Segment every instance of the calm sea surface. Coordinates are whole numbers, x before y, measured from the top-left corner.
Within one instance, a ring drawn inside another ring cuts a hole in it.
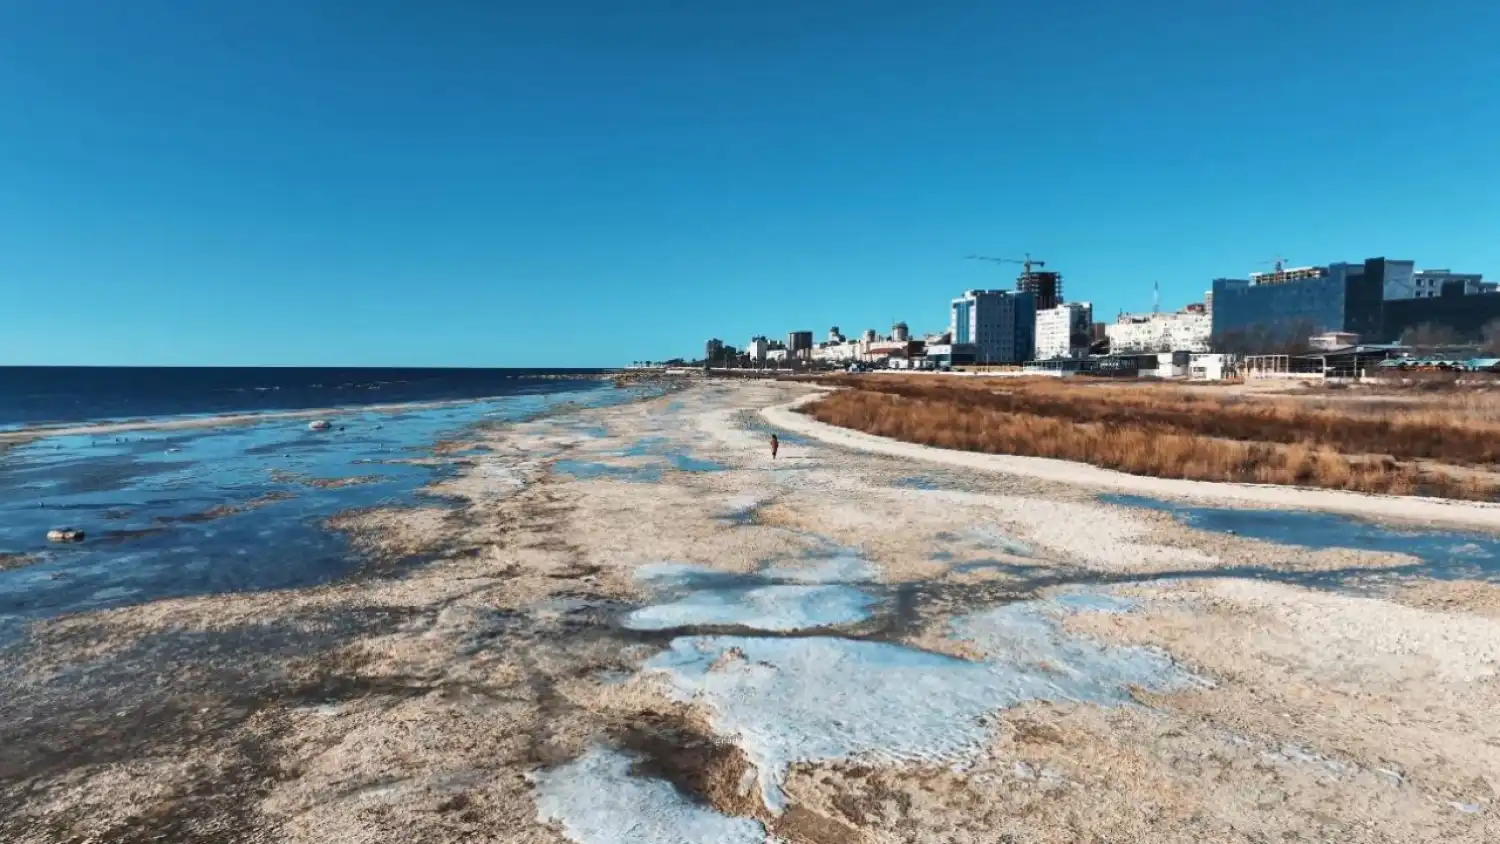
[[[0,367],[0,429],[24,425],[165,416],[308,409],[341,406],[437,401],[571,390],[577,386],[556,376],[597,373],[602,370],[346,368],[97,367]]]

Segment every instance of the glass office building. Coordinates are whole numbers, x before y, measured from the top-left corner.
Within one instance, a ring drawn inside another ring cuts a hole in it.
[[[973,346],[977,363],[1021,363],[1032,359],[1035,347],[1035,309],[1033,295],[1029,292],[971,290],[951,302],[950,329],[954,346]]]
[[[1315,333],[1334,331],[1352,332],[1372,341],[1384,332],[1382,305],[1388,267],[1386,258],[1374,258],[1359,264],[1340,263],[1329,265],[1319,276],[1276,283],[1253,284],[1248,280],[1218,279],[1213,282],[1212,335],[1217,341],[1237,332],[1290,330],[1294,328]]]
[[[1466,294],[1464,284],[1446,285],[1437,298],[1410,298],[1383,302],[1382,342],[1397,342],[1405,331],[1423,325],[1441,326],[1451,331],[1459,340],[1480,340],[1492,323],[1500,324],[1500,293],[1489,292]]]

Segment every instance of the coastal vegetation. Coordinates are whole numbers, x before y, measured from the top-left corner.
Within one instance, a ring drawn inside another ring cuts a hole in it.
[[[1071,460],[1134,474],[1195,480],[1281,484],[1390,494],[1490,500],[1500,493],[1500,398],[1486,392],[1423,396],[1421,403],[1327,395],[1269,395],[1186,388],[1162,384],[1122,384],[1050,379],[971,379],[881,375],[825,379],[845,388],[802,410],[822,422],[900,440],[951,449]]]

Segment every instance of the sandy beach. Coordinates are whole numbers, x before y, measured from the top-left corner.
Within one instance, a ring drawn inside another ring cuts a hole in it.
[[[1500,840],[1500,724],[1500,615],[1492,550],[1500,507],[1137,478],[1056,462],[949,453],[823,428],[790,408],[813,392],[801,384],[705,382],[657,399],[479,428],[431,455],[450,467],[414,507],[360,509],[329,520],[369,561],[358,575],[311,588],[178,598],[36,621],[0,657],[0,841],[502,842],[677,842],[1488,841]],[[1267,506],[1307,511],[1300,545],[1250,519],[1232,533],[1213,528]],[[1392,527],[1352,524],[1336,514],[1357,512]],[[1123,493],[1160,499],[1150,507],[1106,496]]]

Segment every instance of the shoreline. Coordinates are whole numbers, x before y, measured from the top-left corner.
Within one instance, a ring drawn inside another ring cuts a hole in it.
[[[50,437],[107,434],[146,430],[174,430],[252,424],[280,419],[297,419],[365,412],[386,413],[408,410],[452,407],[507,398],[517,394],[474,397],[474,398],[359,405],[345,405],[305,409],[226,413],[222,414],[146,418],[138,420],[69,423],[53,426],[34,426],[0,431],[0,449]]]
[[[822,389],[787,403],[761,409],[761,416],[771,425],[829,444],[883,455],[1052,482],[1072,486],[1143,495],[1202,504],[1213,501],[1252,505],[1262,509],[1311,510],[1385,521],[1472,528],[1500,533],[1500,504],[1410,496],[1388,496],[1344,491],[1285,486],[1199,481],[1129,474],[1084,463],[1047,458],[950,450],[888,438],[826,424],[796,410],[822,397],[828,390]]]
[[[1403,554],[1331,541],[1289,545],[1183,525],[1167,514],[1091,499],[1091,490],[979,469],[942,471],[934,488],[905,484],[934,461],[886,456],[789,436],[775,461],[765,449],[764,412],[809,398],[792,385],[705,383],[672,395],[473,429],[475,454],[458,459],[425,501],[346,512],[337,528],[370,564],[359,575],[309,587],[173,598],[37,621],[0,662],[9,781],[0,776],[0,839],[28,842],[161,836],[187,829],[238,829],[245,837],[310,844],[334,841],[507,837],[584,844],[628,828],[670,841],[1048,840],[1060,828],[1098,840],[1321,841],[1348,829],[1347,841],[1483,840],[1497,809],[1492,783],[1500,727],[1471,715],[1495,707],[1500,588],[1487,581],[1389,578]]]

